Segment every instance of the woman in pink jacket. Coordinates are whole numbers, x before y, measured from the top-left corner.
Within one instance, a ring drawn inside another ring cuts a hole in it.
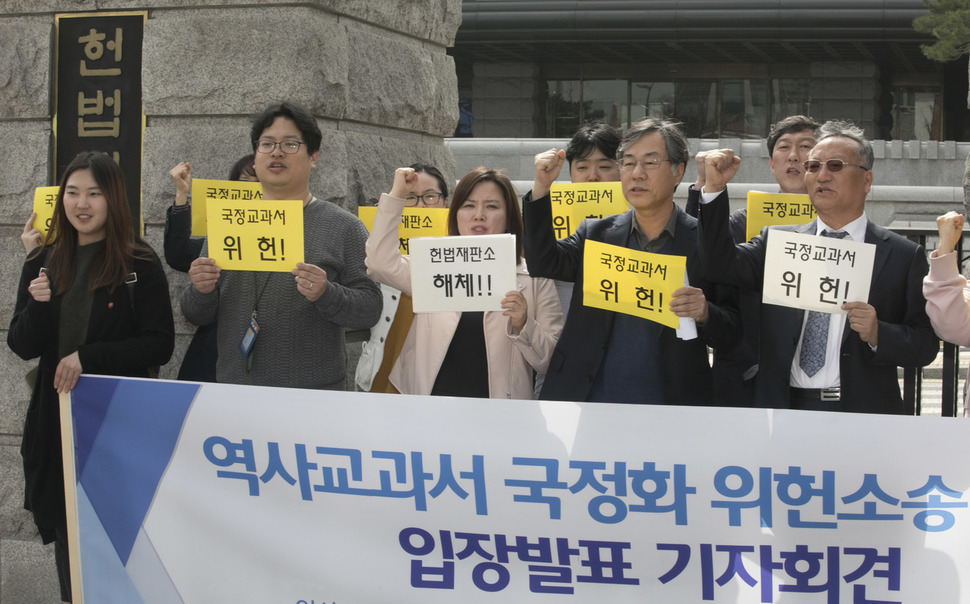
[[[958,259],[954,248],[962,235],[964,216],[956,212],[950,212],[937,218],[939,237],[939,247],[930,254],[930,271],[924,279],[923,292],[927,301],[926,312],[936,333],[944,340],[962,346],[970,346],[970,290],[967,286],[967,279],[961,275],[958,266]],[[964,400],[964,415],[968,416],[967,400]]]
[[[408,394],[533,399],[533,371],[541,373],[546,370],[562,326],[563,318],[555,286],[551,280],[530,278],[521,257],[522,222],[515,191],[507,175],[487,168],[477,168],[463,177],[455,189],[448,215],[449,235],[474,235],[511,233],[516,236],[518,289],[508,292],[502,300],[502,311],[416,313],[399,358],[390,374],[390,381],[401,393]],[[400,253],[397,229],[405,202],[404,197],[418,175],[411,168],[398,168],[390,194],[381,195],[371,234],[366,244],[368,273],[377,281],[392,286],[408,294],[412,293],[409,257]]]

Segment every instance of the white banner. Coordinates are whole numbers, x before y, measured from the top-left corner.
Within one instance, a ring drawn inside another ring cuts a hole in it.
[[[413,312],[462,311],[501,311],[501,301],[508,292],[516,289],[516,269],[515,236],[510,234],[416,238],[409,239]]]
[[[256,602],[265,604],[531,602],[927,603],[964,602],[970,566],[969,464],[965,463],[970,426],[965,419],[767,410],[466,399],[231,386],[83,376],[71,397],[71,421],[63,424],[78,470],[68,492],[76,494],[82,582],[84,602]]]
[[[841,307],[842,303],[856,301],[867,302],[874,263],[875,245],[773,229],[767,242],[763,290],[763,302],[808,310],[837,314],[845,314]]]

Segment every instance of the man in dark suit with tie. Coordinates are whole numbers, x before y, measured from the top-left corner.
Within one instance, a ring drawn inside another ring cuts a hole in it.
[[[566,322],[550,363],[539,398],[553,400],[709,405],[713,400],[707,346],[732,346],[740,332],[735,288],[716,286],[704,278],[697,253],[697,222],[673,203],[673,194],[682,177],[689,157],[686,137],[676,123],[650,117],[634,125],[623,137],[618,152],[622,190],[632,210],[597,220],[584,220],[575,233],[559,241],[555,240],[549,189],[561,170],[565,152],[553,149],[536,156],[534,188],[524,199],[524,253],[531,276],[575,282]],[[686,256],[688,285],[674,292],[675,298],[665,310],[696,321],[699,338],[681,339],[674,329],[639,317],[583,306],[583,261],[586,239],[647,252]]]
[[[767,239],[775,229],[861,241],[875,245],[875,259],[868,302],[851,302],[841,305],[846,314],[820,315],[793,308],[764,303],[761,313],[761,359],[755,386],[755,405],[765,407],[902,414],[904,410],[898,386],[897,366],[924,366],[934,359],[940,347],[926,314],[921,282],[928,269],[924,248],[867,220],[864,202],[872,184],[873,150],[860,129],[846,122],[827,122],[818,130],[817,142],[805,164],[807,190],[819,218],[808,225],[765,229],[748,243],[734,244],[728,226],[729,205],[725,186],[735,174],[741,161],[728,148],[708,153],[705,159],[706,174],[700,213],[700,252],[709,277],[748,290],[762,290]]]

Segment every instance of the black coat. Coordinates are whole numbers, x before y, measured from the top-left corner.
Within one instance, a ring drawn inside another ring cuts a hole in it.
[[[53,386],[55,370],[59,362],[58,347],[61,295],[56,295],[48,302],[36,302],[29,293],[28,287],[46,261],[46,253],[25,262],[21,275],[15,308],[8,332],[8,347],[25,361],[40,357],[40,364],[26,416],[21,449],[25,475],[25,508],[31,511],[45,543],[53,540],[52,529],[65,526],[65,506],[60,434],[59,397]],[[174,350],[174,324],[167,280],[158,259],[152,254],[152,260],[135,260],[132,266],[138,277],[134,289],[134,300],[130,300],[128,286],[122,283],[111,292],[102,287],[94,291],[86,339],[77,350],[83,373],[141,377],[149,377],[149,368],[167,364]]]
[[[171,268],[181,272],[188,272],[192,264],[200,255],[206,237],[191,237],[191,222],[192,210],[184,206],[176,211],[175,206],[170,206],[167,211],[164,232],[164,254],[166,261]],[[213,322],[207,325],[198,327],[186,350],[177,376],[178,380],[216,382],[217,338],[217,323]]]
[[[193,261],[199,257],[206,237],[191,237],[191,224],[192,210],[187,208],[176,210],[175,206],[170,206],[167,210],[164,230],[163,247],[165,259],[169,266],[178,271],[187,273]]]

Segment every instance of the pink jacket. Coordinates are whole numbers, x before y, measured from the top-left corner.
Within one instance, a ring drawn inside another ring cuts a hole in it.
[[[497,311],[483,313],[490,398],[533,399],[534,395],[532,372],[545,373],[563,325],[563,318],[555,284],[551,280],[530,277],[523,262],[517,268],[516,278],[528,303],[527,323],[521,332],[514,334],[507,317]],[[428,395],[431,391],[460,319],[459,312],[438,312],[434,313],[416,313],[400,355],[389,376],[391,382],[401,393]],[[369,274],[375,280],[411,294],[410,259],[400,253],[397,231],[405,201],[382,193],[378,206],[372,231],[367,241],[365,263]]]
[[[941,257],[937,257],[937,252],[933,251],[930,256],[930,270],[923,283],[923,294],[927,301],[926,310],[936,334],[946,341],[962,346],[970,346],[970,290],[967,286],[967,280],[960,273],[957,266],[956,252],[952,252]],[[969,399],[964,402],[964,415],[968,416],[967,404]],[[970,395],[969,388],[966,394]]]

